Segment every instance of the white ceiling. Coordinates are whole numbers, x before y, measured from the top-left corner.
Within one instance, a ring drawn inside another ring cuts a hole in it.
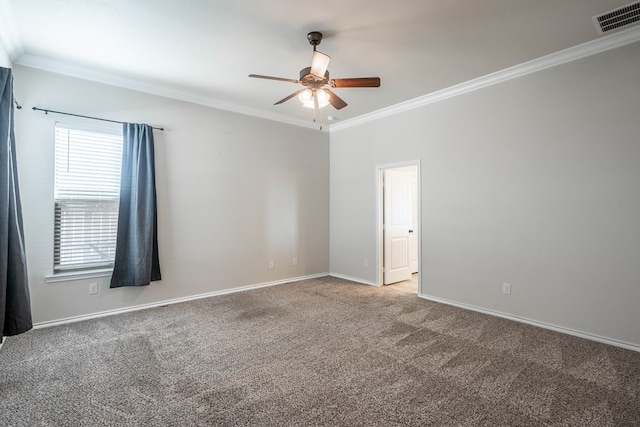
[[[306,38],[308,31],[321,31],[326,36],[317,49],[331,56],[330,71],[333,78],[380,76],[381,88],[334,89],[349,105],[338,112],[330,106],[321,111],[320,120],[326,122],[328,114],[344,121],[466,81],[602,37],[592,22],[593,16],[626,4],[631,0],[397,0],[393,2],[382,0],[60,0],[0,0],[0,34],[12,60],[16,63],[292,123],[310,123],[314,112],[304,108],[294,99],[276,107],[272,104],[300,87],[291,83],[247,78],[250,73],[298,79],[299,70],[310,65],[312,49]]]

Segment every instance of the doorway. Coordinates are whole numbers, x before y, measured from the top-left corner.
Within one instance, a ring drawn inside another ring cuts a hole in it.
[[[405,163],[377,166],[378,198],[378,276],[378,286],[391,285],[408,289],[414,289],[415,293],[421,294],[421,283],[420,276],[421,266],[420,245],[421,225],[419,177],[420,173],[419,160]]]

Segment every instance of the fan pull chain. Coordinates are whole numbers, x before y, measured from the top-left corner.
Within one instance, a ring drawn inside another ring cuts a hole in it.
[[[314,101],[314,106],[313,121],[315,124],[316,120],[316,114],[318,113],[319,109],[319,103],[317,97],[317,92],[314,90],[312,94]],[[319,130],[322,130],[323,128],[322,124],[320,124]]]
[[[316,120],[316,115],[319,109],[319,105],[317,95],[317,93],[315,89],[312,93],[313,98],[314,102],[314,108],[313,121],[315,124]]]

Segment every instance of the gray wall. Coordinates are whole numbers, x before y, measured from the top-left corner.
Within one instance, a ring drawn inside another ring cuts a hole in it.
[[[637,129],[640,94],[640,43],[636,43],[390,117],[334,132],[327,134],[22,67],[15,66],[15,94],[26,108],[16,113],[18,153],[34,321],[42,322],[331,271],[372,283],[376,280],[376,240],[375,169],[377,165],[421,160],[423,294],[639,346],[640,256],[640,140]],[[55,121],[98,123],[30,111],[31,105],[165,126],[167,132],[156,132],[161,260],[164,280],[145,288],[108,290],[106,278],[46,284],[44,277],[51,274],[53,223],[53,128]],[[88,283],[98,281],[100,294],[88,296]],[[502,282],[512,283],[512,296],[501,294]],[[301,262],[295,268],[290,261],[297,256]]]
[[[28,266],[34,322],[42,322],[264,283],[328,272],[329,216],[329,137],[327,133],[278,123],[59,75],[15,65],[15,93],[25,108],[16,113],[16,128]],[[163,280],[147,287],[108,289],[108,277],[46,284],[45,276],[52,274],[53,228],[53,175],[54,125],[56,121],[73,122],[102,126],[101,122],[31,111],[33,106],[134,122],[145,122],[167,128],[165,132],[155,131],[160,253]],[[88,295],[88,285],[92,282],[99,282],[99,295]],[[293,257],[299,258],[298,266],[293,266]],[[272,259],[276,268],[267,268]]]
[[[331,132],[330,258],[331,272],[372,283],[376,281],[376,202],[375,166],[421,159],[422,233],[422,275],[424,295],[549,324],[613,340],[640,345],[640,136],[638,129],[640,107],[640,43],[635,43],[393,116]],[[512,283],[512,296],[502,295],[502,282]],[[364,267],[363,259],[369,259],[369,267]]]

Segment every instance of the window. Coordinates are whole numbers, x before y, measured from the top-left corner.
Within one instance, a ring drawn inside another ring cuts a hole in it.
[[[54,255],[54,272],[113,266],[116,242],[122,148],[122,130],[81,128],[75,125],[56,123],[55,136],[55,170],[54,193],[55,202]]]

